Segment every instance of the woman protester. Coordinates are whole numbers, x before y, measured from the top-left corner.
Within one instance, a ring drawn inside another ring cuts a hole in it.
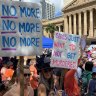
[[[50,57],[45,57],[44,60],[44,64],[43,62],[40,76],[40,80],[38,88],[38,96],[56,96],[54,94],[54,91],[52,91],[54,83],[53,82],[53,72],[51,67],[50,66]],[[53,94],[54,95],[52,95],[52,94]]]

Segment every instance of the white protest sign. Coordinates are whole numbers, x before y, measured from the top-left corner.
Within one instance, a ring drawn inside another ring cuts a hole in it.
[[[66,68],[71,69],[77,69],[77,64],[79,56],[79,51],[80,37],[79,35],[68,34],[61,32],[55,32],[54,41],[54,45],[52,46],[54,46],[52,51],[51,66],[52,67]]]
[[[40,55],[42,51],[42,32],[41,15],[41,6],[37,4],[33,3],[22,2],[16,1],[0,1],[0,56],[23,56],[38,55],[36,54]]]

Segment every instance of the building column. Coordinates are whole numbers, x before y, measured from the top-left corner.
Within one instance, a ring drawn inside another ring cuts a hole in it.
[[[79,20],[78,18],[78,20],[79,24],[78,22],[79,26],[79,34],[81,37],[82,33],[81,30],[82,32],[81,20],[81,11],[78,15]]]
[[[73,16],[74,20],[74,33],[75,35],[77,31],[76,24],[76,14],[73,15],[74,17]]]
[[[44,27],[43,30],[43,35],[46,36],[47,36],[46,27]]]
[[[64,29],[65,33],[68,33],[68,21],[67,17],[67,16],[63,18],[65,18],[64,21]]]
[[[93,31],[93,10],[90,10],[90,27],[89,36],[92,37],[93,37],[94,34],[93,33],[94,29]]]
[[[84,35],[87,35],[87,11],[85,11],[84,14]]]
[[[69,34],[72,34],[72,19],[70,14],[69,19]]]
[[[59,32],[61,32],[60,26],[58,26],[59,28]]]

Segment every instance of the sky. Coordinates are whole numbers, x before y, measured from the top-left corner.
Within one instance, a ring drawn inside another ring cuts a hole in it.
[[[61,15],[62,12],[61,11],[64,7],[64,6],[70,2],[71,1],[73,0],[48,0],[51,2],[55,5],[55,15],[57,18],[60,14]],[[41,1],[39,0],[21,0],[27,2],[25,1],[29,2],[38,3]],[[13,1],[17,1],[19,0],[15,0]],[[66,2],[66,3],[65,4],[65,2]]]

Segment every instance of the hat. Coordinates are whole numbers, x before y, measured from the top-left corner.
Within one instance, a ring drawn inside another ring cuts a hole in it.
[[[93,67],[92,70],[92,74],[96,74],[96,67]]]
[[[44,63],[42,63],[42,68],[40,69],[52,69],[50,66],[50,60],[51,62],[50,57],[45,57],[44,59]]]

